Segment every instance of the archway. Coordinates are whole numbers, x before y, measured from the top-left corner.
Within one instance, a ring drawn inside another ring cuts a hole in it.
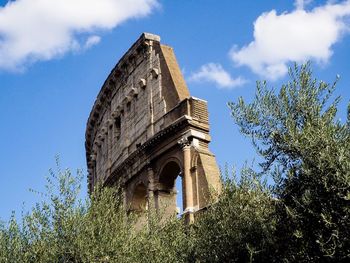
[[[180,166],[177,162],[172,160],[166,163],[162,169],[159,176],[158,187],[158,208],[160,212],[167,215],[172,214],[178,214],[176,215],[182,214],[183,210],[183,199],[184,201],[183,192],[183,187],[181,170]]]
[[[130,212],[134,212],[139,213],[145,212],[148,208],[147,199],[147,189],[145,185],[141,183],[142,184],[139,184],[135,187],[130,205]]]

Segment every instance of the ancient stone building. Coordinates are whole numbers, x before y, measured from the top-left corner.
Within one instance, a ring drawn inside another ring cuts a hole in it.
[[[210,152],[208,145],[210,141],[207,102],[197,98],[191,97],[178,65],[172,48],[160,43],[160,36],[144,33],[132,46],[120,60],[108,76],[97,97],[87,123],[86,138],[86,154],[89,174],[88,179],[89,190],[92,191],[97,182],[107,185],[119,183],[124,191],[126,205],[129,211],[144,212],[151,206],[168,214],[174,214],[182,206],[184,214],[189,221],[193,220],[195,213],[208,205],[211,190],[219,191],[220,185],[219,172],[214,155]],[[176,203],[176,195],[182,192],[183,205]],[[175,180],[181,178],[182,185],[176,189]]]

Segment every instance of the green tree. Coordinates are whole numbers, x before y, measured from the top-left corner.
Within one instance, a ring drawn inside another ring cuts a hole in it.
[[[19,223],[14,215],[7,224],[0,224],[0,263],[19,263],[127,262],[309,262],[336,262],[349,261],[350,251],[350,104],[348,108],[346,123],[335,119],[340,98],[332,99],[336,84],[330,85],[313,78],[309,64],[290,70],[290,81],[278,91],[267,88],[266,82],[258,82],[256,95],[253,102],[247,104],[242,98],[236,103],[229,103],[234,118],[244,135],[249,136],[263,160],[261,173],[254,172],[250,167],[242,170],[239,180],[228,176],[223,183],[223,190],[216,203],[207,208],[190,227],[176,218],[164,220],[150,209],[148,216],[148,223],[134,228],[137,218],[127,213],[118,187],[110,188],[97,188],[87,200],[79,200],[79,192],[83,175],[80,171],[75,175],[68,169],[61,170],[58,160],[56,171],[51,170],[42,200],[23,216]],[[263,179],[264,175],[273,177],[276,183],[272,189]]]
[[[194,227],[194,246],[196,258],[201,262],[270,262],[273,255],[275,224],[276,226],[274,203],[271,193],[266,183],[262,180],[261,176],[257,174],[251,169],[246,167],[241,172],[240,178],[238,181],[235,176],[228,176],[227,170],[223,185],[223,190],[217,203],[208,208],[199,218]]]
[[[337,83],[337,80],[331,85],[322,81],[317,81],[312,75],[309,63],[300,67],[296,66],[289,72],[291,80],[277,91],[267,88],[266,82],[258,82],[256,95],[252,103],[246,103],[241,97],[237,103],[229,103],[233,117],[243,134],[250,137],[258,153],[264,160],[261,165],[264,171],[272,174],[276,180],[275,195],[280,201],[277,208],[279,220],[276,236],[280,239],[276,242],[279,246],[278,255],[286,261],[321,262],[331,261],[336,262],[344,261],[350,257],[350,130],[350,104],[348,108],[346,124],[336,119],[337,109],[340,97],[331,100]]]
[[[68,169],[62,170],[57,159],[57,171],[50,170],[50,174],[47,178],[46,191],[40,194],[43,198],[41,202],[35,205],[28,213],[24,214],[20,224],[12,217],[8,224],[0,224],[0,263],[101,263],[128,262],[132,263],[139,262],[190,262],[191,240],[187,238],[185,223],[173,217],[166,221],[161,219],[156,215],[150,216],[150,223],[137,228],[134,227],[136,218],[131,215],[127,216],[127,212],[123,205],[122,196],[118,187],[111,188],[107,187],[101,188],[97,187],[90,197],[86,200],[82,201],[79,196],[83,174],[79,171],[75,175]]]

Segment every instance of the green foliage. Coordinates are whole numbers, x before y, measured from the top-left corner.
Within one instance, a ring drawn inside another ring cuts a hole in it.
[[[163,262],[348,262],[350,254],[350,103],[347,110],[347,119],[344,123],[336,119],[339,97],[331,101],[337,82],[332,85],[313,79],[309,64],[290,70],[290,81],[278,91],[267,88],[266,82],[258,82],[256,95],[252,103],[246,103],[242,98],[236,103],[229,103],[233,117],[244,135],[251,137],[253,144],[264,161],[260,164],[263,172],[258,173],[249,168],[243,169],[238,180],[227,175],[223,182],[223,189],[216,202],[196,217],[195,223],[189,226],[177,218],[163,218],[151,207],[143,217],[127,213],[120,188],[97,187],[89,199],[83,201],[78,198],[83,175],[79,170],[75,176],[69,169],[62,170],[57,160],[57,171],[50,170],[45,193],[41,193],[43,200],[22,216],[20,223],[13,214],[8,224],[0,223],[0,263],[52,263]],[[272,188],[261,178],[266,175],[274,177],[276,183]]]
[[[277,92],[266,87],[266,83],[258,82],[256,96],[253,102],[247,105],[241,97],[238,103],[229,103],[235,121],[239,126],[243,134],[250,136],[257,151],[266,160],[261,164],[264,172],[271,171],[276,180],[275,193],[281,202],[278,208],[279,221],[277,234],[279,238],[279,255],[287,261],[329,261],[338,262],[350,257],[350,202],[350,132],[349,125],[350,121],[349,106],[347,123],[343,123],[336,119],[337,108],[340,98],[330,101],[336,86],[336,82],[332,85],[313,79],[309,63],[290,71],[290,81]]]
[[[69,169],[62,170],[57,160],[57,171],[50,170],[50,175],[47,179],[46,192],[41,194],[44,200],[36,205],[30,212],[24,215],[20,225],[13,216],[7,225],[0,225],[0,262],[5,263],[9,262],[14,263],[53,263],[94,262],[98,263],[111,262],[189,262],[188,258],[191,248],[191,243],[186,234],[185,225],[182,221],[172,217],[166,221],[155,214],[149,214],[150,224],[136,225],[138,218],[132,215],[127,216],[127,212],[123,205],[122,195],[119,188],[96,188],[94,192],[89,199],[83,202],[78,197],[83,175],[79,170],[74,176]]]
[[[118,188],[104,188],[102,189],[96,189],[91,197],[91,202],[88,210],[83,219],[83,227],[79,232],[76,242],[80,250],[82,262],[169,262],[186,262],[187,255],[186,250],[190,247],[186,237],[185,226],[182,221],[171,218],[165,223],[159,223],[164,221],[155,214],[148,214],[149,222],[140,225],[137,217],[132,215],[127,216],[127,213],[123,205],[122,195]]]
[[[274,217],[274,201],[268,187],[252,169],[244,168],[241,173],[240,180],[228,177],[224,180],[223,191],[217,203],[208,208],[195,224],[195,248],[196,258],[203,262],[250,262],[257,261],[269,262],[271,258],[274,241],[274,233],[276,221]]]

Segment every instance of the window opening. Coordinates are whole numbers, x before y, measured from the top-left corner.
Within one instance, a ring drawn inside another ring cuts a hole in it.
[[[121,129],[121,118],[119,117],[118,116],[115,120],[115,136],[118,141],[120,139]]]

